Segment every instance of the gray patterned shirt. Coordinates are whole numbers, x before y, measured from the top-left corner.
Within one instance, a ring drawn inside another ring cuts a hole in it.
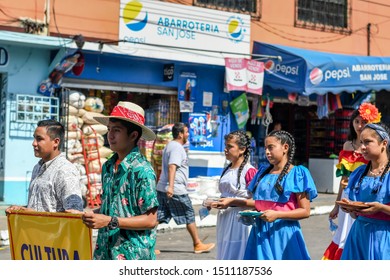
[[[76,167],[66,159],[65,155],[62,153],[53,159],[45,163],[41,160],[34,167],[29,188],[28,203],[28,207],[40,212],[62,212],[66,209],[75,209],[83,212],[83,205],[81,188],[80,183],[80,176]]]

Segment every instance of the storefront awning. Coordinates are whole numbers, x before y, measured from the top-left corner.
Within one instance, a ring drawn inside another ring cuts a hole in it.
[[[333,93],[338,94],[342,92],[352,93],[358,91],[364,92],[386,90],[390,90],[390,57],[356,56],[321,52],[304,49],[254,42],[253,53],[263,55],[280,56],[282,61],[272,60],[265,60],[265,68],[264,85],[272,88],[276,90],[283,90],[289,93],[294,92],[305,95]]]

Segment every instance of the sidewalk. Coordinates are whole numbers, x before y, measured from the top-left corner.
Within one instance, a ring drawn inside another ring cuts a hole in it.
[[[333,208],[335,200],[336,200],[337,194],[319,193],[317,198],[311,203],[311,215],[317,215],[328,214]],[[199,214],[199,210],[202,206],[197,200],[193,206],[195,211],[196,217],[196,223],[198,227],[211,227],[216,225],[217,215],[217,210],[211,210],[209,215],[202,220],[200,220]],[[0,247],[4,245],[8,245],[8,232],[7,219],[5,213],[5,209],[9,206],[5,205],[0,205]],[[161,231],[179,228],[184,228],[186,225],[176,225],[172,218],[169,224],[162,224],[157,227],[157,231]]]

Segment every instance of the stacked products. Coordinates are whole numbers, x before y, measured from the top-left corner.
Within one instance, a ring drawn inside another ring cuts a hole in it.
[[[156,135],[156,139],[153,146],[153,151],[152,164],[156,173],[157,177],[158,178],[159,178],[161,173],[162,167],[162,157],[163,151],[166,145],[173,139],[172,134],[172,130],[173,124],[169,124],[162,127],[162,128],[158,130]]]

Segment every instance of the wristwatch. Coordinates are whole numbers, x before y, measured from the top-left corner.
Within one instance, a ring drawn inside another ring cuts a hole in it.
[[[109,230],[113,230],[118,228],[119,226],[119,224],[118,217],[113,216],[112,215],[111,220],[108,224],[107,226]]]

